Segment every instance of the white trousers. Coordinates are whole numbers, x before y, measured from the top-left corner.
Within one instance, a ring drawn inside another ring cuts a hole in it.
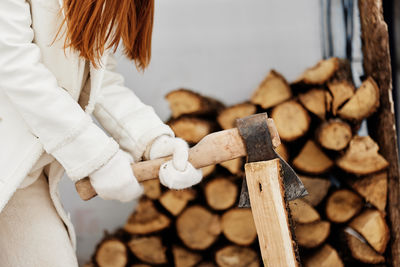
[[[66,228],[63,221],[60,217],[50,197],[49,186],[46,176],[43,172],[38,180],[31,185],[23,189],[18,189],[0,214],[0,266],[5,267],[78,267],[77,259]]]

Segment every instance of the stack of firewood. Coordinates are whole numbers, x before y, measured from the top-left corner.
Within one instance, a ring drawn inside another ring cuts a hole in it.
[[[373,113],[379,105],[379,89],[372,78],[367,77],[359,88],[355,88],[352,82],[349,65],[346,61],[334,58],[319,62],[315,67],[306,70],[297,81],[290,84],[277,72],[272,69],[253,94],[250,101],[227,107],[217,101],[185,89],[173,91],[166,96],[172,110],[172,118],[168,123],[177,135],[194,145],[206,135],[214,131],[235,127],[235,120],[258,112],[266,112],[273,118],[282,142],[277,149],[278,153],[296,169],[309,193],[307,197],[289,203],[291,215],[295,222],[295,236],[300,249],[301,260],[305,266],[361,266],[365,264],[381,264],[385,262],[385,251],[390,236],[385,217],[387,186],[386,168],[389,164],[379,153],[379,146],[368,136],[357,136],[362,121]],[[157,179],[144,182],[145,195],[122,229],[108,235],[99,243],[93,256],[93,265],[102,267],[137,266],[176,266],[180,267],[201,266],[262,266],[255,227],[250,209],[236,209],[243,175],[244,160],[240,158],[202,169],[205,178],[201,184],[186,190],[169,190],[161,186]]]

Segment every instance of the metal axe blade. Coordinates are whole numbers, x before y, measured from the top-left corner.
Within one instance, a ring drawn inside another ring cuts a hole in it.
[[[247,162],[267,161],[272,159],[279,158],[283,180],[286,198],[289,201],[306,196],[308,193],[300,179],[290,165],[278,155],[274,149],[268,129],[267,119],[268,117],[267,113],[261,113],[236,120],[237,127],[246,147],[247,153]],[[238,207],[250,207],[250,202],[246,179],[244,177]]]

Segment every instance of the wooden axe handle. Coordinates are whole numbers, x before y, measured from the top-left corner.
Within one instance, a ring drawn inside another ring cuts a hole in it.
[[[189,161],[196,169],[201,168],[247,155],[245,145],[236,127],[232,129],[212,133],[204,137],[202,140],[189,150]],[[171,159],[171,156],[152,160],[144,161],[132,164],[132,168],[136,178],[141,182],[152,179],[158,178],[159,169],[162,164]],[[81,198],[86,201],[96,196],[97,194],[92,186],[88,177],[87,177],[75,183],[76,190]],[[280,139],[277,131],[272,119],[268,118],[268,126],[274,147],[280,146]]]

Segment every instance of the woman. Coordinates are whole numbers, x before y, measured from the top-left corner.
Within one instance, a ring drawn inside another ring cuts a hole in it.
[[[23,266],[77,266],[75,254],[75,238],[72,225],[59,200],[57,185],[65,171],[74,182],[88,176],[99,197],[127,201],[138,198],[143,191],[133,174],[129,164],[134,160],[151,159],[173,154],[173,159],[160,168],[160,180],[165,186],[178,189],[188,187],[199,182],[202,175],[188,161],[188,146],[183,140],[176,138],[170,128],[161,122],[151,107],[144,104],[124,85],[122,76],[115,72],[115,61],[112,55],[120,42],[127,57],[135,61],[137,68],[143,70],[149,64],[154,4],[153,0],[50,0],[0,0],[0,202],[0,266]],[[112,137],[110,137],[92,121],[92,114]]]

